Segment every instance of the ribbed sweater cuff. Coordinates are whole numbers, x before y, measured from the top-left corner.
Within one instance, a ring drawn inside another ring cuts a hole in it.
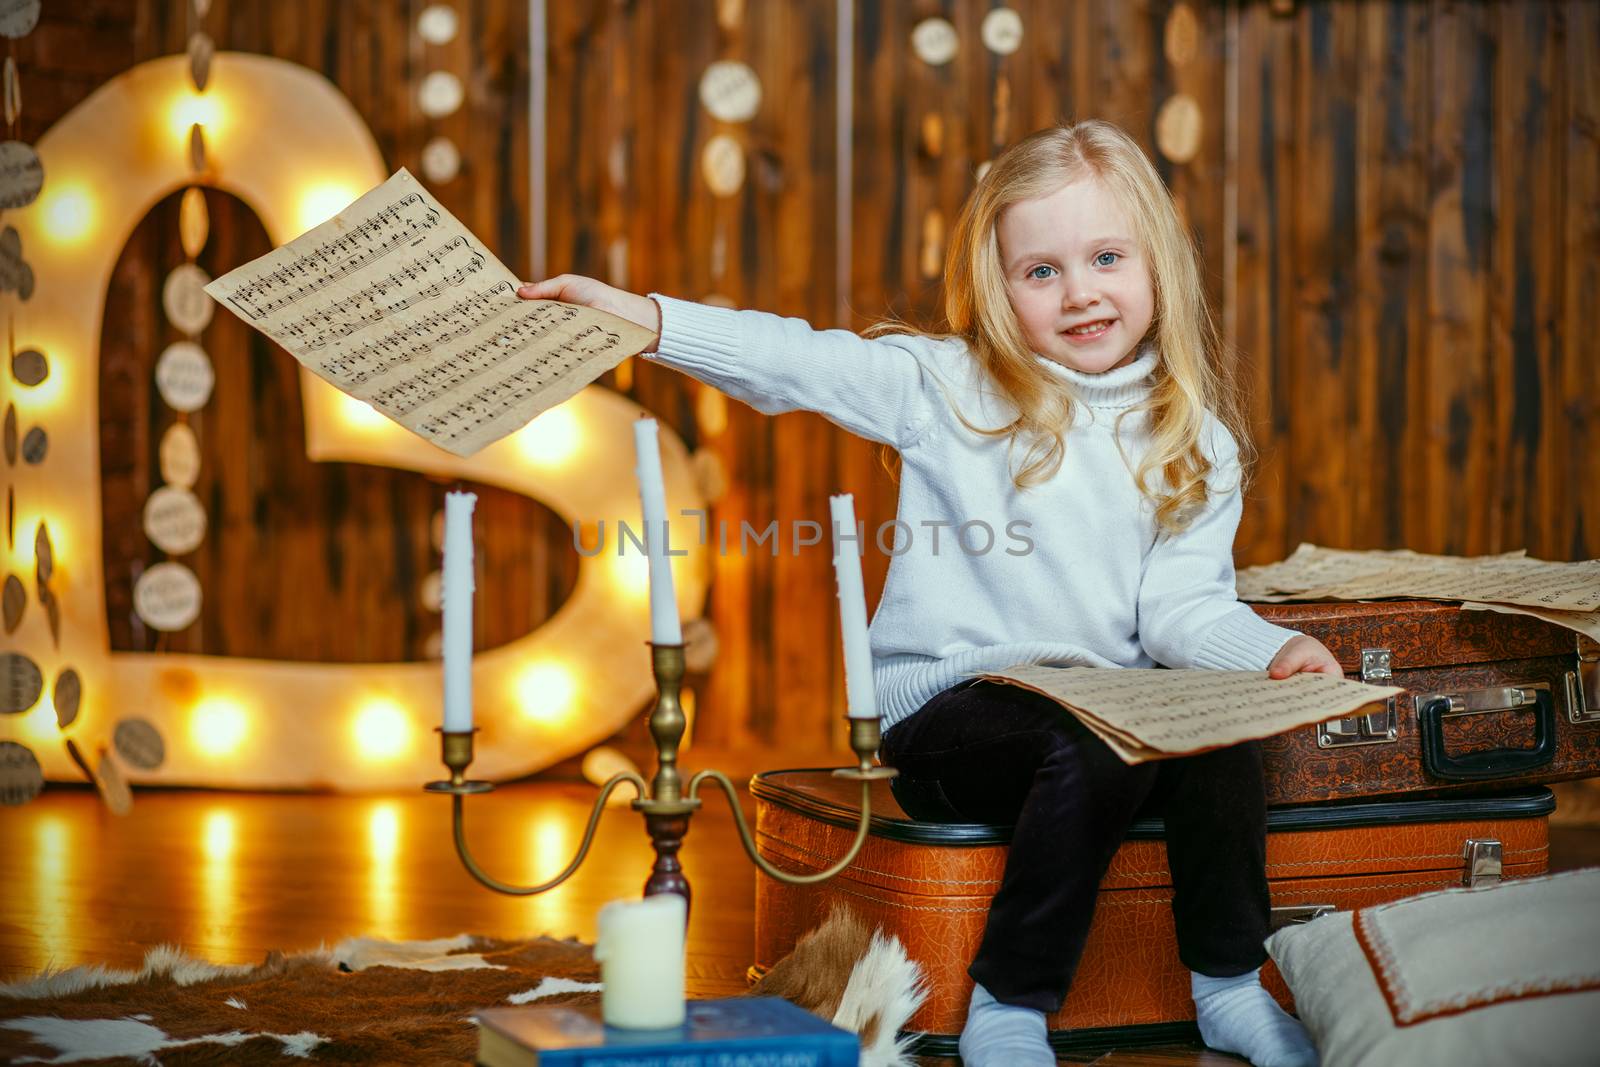
[[[1287,641],[1298,634],[1294,631],[1266,622],[1246,606],[1240,605],[1237,609],[1224,616],[1209,632],[1194,658],[1194,666],[1203,669],[1230,670],[1264,670]]]
[[[648,358],[659,360],[701,378],[709,377],[719,380],[742,380],[741,355],[742,335],[735,311],[674,299],[654,293],[649,295],[661,309],[661,330],[656,352],[648,354]]]

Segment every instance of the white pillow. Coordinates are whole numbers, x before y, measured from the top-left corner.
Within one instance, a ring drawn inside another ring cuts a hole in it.
[[[1600,1064],[1600,867],[1476,889],[1447,889],[1352,913],[1338,912],[1275,933],[1266,944],[1294,997],[1297,1012],[1317,1043],[1323,1067],[1449,1064],[1453,1067]]]

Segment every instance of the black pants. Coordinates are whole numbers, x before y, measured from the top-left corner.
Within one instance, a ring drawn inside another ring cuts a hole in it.
[[[1019,687],[975,680],[947,690],[889,730],[882,739],[881,759],[901,772],[892,787],[903,808],[915,819],[1016,825],[1001,884],[992,902],[983,939],[968,974],[1002,1002],[1053,1013],[1068,991],[1089,931],[1100,881],[1136,814],[1160,814],[1165,818],[1167,853],[1174,886],[1173,908],[1181,960],[1193,971],[1216,977],[1245,974],[1265,962],[1264,940],[1269,932],[1269,902],[1265,871],[1265,802],[1259,745],[1250,743],[1186,758],[1128,766],[1054,701]]]

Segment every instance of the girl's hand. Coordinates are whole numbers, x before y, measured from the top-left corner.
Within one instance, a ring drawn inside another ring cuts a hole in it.
[[[1269,678],[1284,679],[1298,673],[1320,673],[1336,677],[1344,677],[1344,672],[1329,650],[1320,641],[1305,635],[1296,635],[1282,646],[1268,667]]]
[[[616,315],[654,332],[657,336],[644,351],[654,351],[660,335],[660,308],[649,298],[613,287],[595,279],[578,275],[564,274],[539,282],[522,284],[516,294],[523,299],[552,300],[589,307]]]

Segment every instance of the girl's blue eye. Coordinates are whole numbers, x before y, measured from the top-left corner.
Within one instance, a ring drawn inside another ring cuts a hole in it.
[[[1037,280],[1042,280],[1050,276],[1048,273],[1039,273],[1042,272],[1052,272],[1054,268],[1042,264],[1034,267],[1027,273],[1027,277]]]
[[[1095,257],[1095,265],[1102,267],[1109,267],[1114,265],[1121,258],[1119,254],[1114,252],[1107,251],[1099,254]]]

